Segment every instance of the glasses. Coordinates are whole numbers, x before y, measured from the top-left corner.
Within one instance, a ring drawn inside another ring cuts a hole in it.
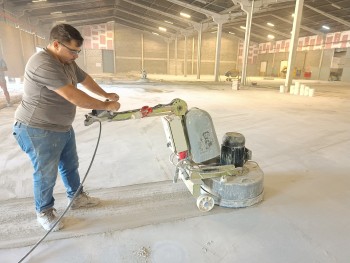
[[[80,50],[78,50],[72,49],[67,46],[61,42],[57,42],[69,50],[71,54],[76,55],[80,55],[78,54],[82,51]]]

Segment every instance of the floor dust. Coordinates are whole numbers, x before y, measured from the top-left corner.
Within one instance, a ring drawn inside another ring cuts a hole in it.
[[[121,111],[168,103],[176,97],[186,101],[189,107],[197,107],[205,110],[211,115],[220,144],[225,132],[240,132],[246,137],[246,147],[252,150],[253,158],[264,172],[264,201],[258,204],[244,209],[232,209],[215,206],[209,213],[201,213],[196,206],[196,201],[182,182],[172,183],[175,169],[169,161],[170,150],[166,146],[166,140],[160,118],[149,118],[119,122],[105,122],[102,126],[102,136],[94,163],[86,180],[84,189],[102,200],[101,205],[94,208],[69,211],[64,218],[65,229],[50,234],[24,262],[47,262],[109,262],[171,263],[186,262],[238,262],[261,263],[282,262],[286,263],[305,262],[349,262],[350,227],[348,222],[350,197],[350,185],[348,153],[350,146],[350,83],[308,81],[308,85],[315,88],[314,98],[280,93],[281,79],[267,80],[252,77],[249,82],[256,81],[258,85],[245,87],[237,91],[233,91],[229,82],[212,83],[208,86],[209,79],[197,82],[194,76],[175,81],[168,76],[154,76],[147,74],[151,81],[157,83],[156,92],[153,84],[118,80],[102,86],[110,92],[115,91],[120,95]],[[12,136],[13,117],[18,101],[11,107],[0,107],[0,134],[1,138],[0,165],[0,257],[2,263],[17,262],[46,233],[36,222],[32,193],[32,169],[27,157],[19,148]],[[81,176],[87,171],[98,136],[98,125],[84,126],[84,115],[89,111],[79,108],[73,125],[76,132]],[[59,177],[55,188],[56,208],[60,214],[67,204],[64,187]],[[9,83],[9,89],[14,98],[22,93],[21,85]],[[0,94],[0,103],[4,103],[4,96]]]

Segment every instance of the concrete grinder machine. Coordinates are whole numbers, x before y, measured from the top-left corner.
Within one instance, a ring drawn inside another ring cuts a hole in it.
[[[238,208],[250,206],[263,200],[263,173],[258,164],[251,160],[252,152],[245,147],[245,138],[242,134],[235,132],[227,132],[224,136],[220,147],[211,117],[206,111],[196,108],[192,108],[188,110],[186,102],[180,99],[174,99],[168,104],[159,104],[153,107],[145,106],[139,109],[121,112],[114,112],[94,110],[87,115],[84,124],[88,126],[97,121],[122,121],[132,119],[138,119],[146,117],[161,116],[167,142],[167,146],[172,152],[170,160],[175,167],[174,183],[180,178],[197,201],[197,206],[200,211],[206,212],[211,210],[215,204],[224,207]]]

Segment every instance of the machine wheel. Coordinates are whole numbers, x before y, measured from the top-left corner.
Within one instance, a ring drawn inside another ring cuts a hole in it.
[[[198,209],[202,212],[207,212],[211,210],[214,206],[215,203],[213,197],[209,196],[211,195],[204,194],[202,195],[200,195],[197,199],[197,205]]]

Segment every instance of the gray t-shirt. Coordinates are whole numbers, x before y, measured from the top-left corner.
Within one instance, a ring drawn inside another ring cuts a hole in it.
[[[71,84],[77,89],[77,83],[83,82],[87,75],[83,70],[79,68],[75,62],[68,64],[63,64],[56,59],[45,50],[33,55],[29,60],[25,68],[24,83],[24,90],[22,100],[15,113],[15,119],[31,127],[39,128],[56,131],[66,131],[70,129],[76,113],[76,106],[65,99],[53,91],[66,85]]]

